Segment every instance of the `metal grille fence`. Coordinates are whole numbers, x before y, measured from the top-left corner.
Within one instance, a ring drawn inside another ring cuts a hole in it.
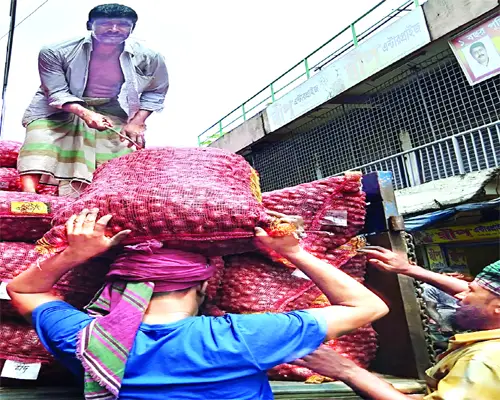
[[[451,52],[447,50],[416,66],[367,93],[365,104],[341,105],[320,119],[296,128],[291,139],[270,144],[266,147],[251,154],[251,162],[260,173],[263,190],[268,191],[341,173],[349,169],[360,168],[367,172],[378,169],[393,171],[397,189],[466,172],[497,166],[500,159],[499,126],[490,124],[500,121],[500,76],[495,77],[474,86],[470,86]],[[456,160],[457,154],[461,157],[463,166]],[[420,148],[435,142],[433,146]],[[452,137],[464,132],[468,134]]]
[[[352,168],[367,173],[378,171],[393,171],[395,188],[399,189],[453,176],[500,166],[500,121],[489,125],[436,141],[430,144],[418,147],[412,150],[405,152],[365,165]]]

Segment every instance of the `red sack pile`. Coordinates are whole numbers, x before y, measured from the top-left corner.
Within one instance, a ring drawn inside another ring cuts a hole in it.
[[[18,155],[22,144],[18,142],[5,140],[0,140],[0,167],[16,168]]]
[[[333,177],[285,189],[263,194],[263,202],[266,208],[289,215],[301,215],[304,219],[306,236],[301,245],[308,251],[332,265],[332,267],[339,268],[357,280],[363,282],[366,270],[366,259],[355,251],[365,243],[355,236],[363,229],[366,210],[365,194],[361,190],[361,174],[350,174],[343,177]],[[285,267],[278,255],[263,248],[261,254],[250,253],[225,257],[225,267],[215,306],[208,310],[209,315],[220,315],[225,312],[240,313],[281,312],[303,309],[330,306],[328,300],[312,282],[297,275],[293,269]],[[332,348],[366,368],[374,357],[377,347],[376,335],[370,325],[328,343]],[[327,378],[317,376],[311,370],[287,364],[283,364],[268,372],[272,379],[320,382]],[[288,263],[287,267],[294,267]]]
[[[22,190],[20,178],[19,174],[16,168],[0,168],[0,190],[5,191],[13,191],[18,192]]]
[[[51,222],[55,212],[72,202],[73,199],[43,195],[32,193],[24,193],[0,191],[0,241],[22,241],[26,242],[35,241],[41,238],[52,227]]]
[[[243,157],[217,149],[207,148],[164,148],[142,150],[110,161],[98,168],[94,175],[93,183],[82,193],[81,197],[57,214],[54,219],[55,226],[45,237],[45,244],[55,248],[65,246],[64,222],[73,214],[85,208],[99,207],[101,215],[112,213],[111,231],[115,233],[124,229],[129,229],[133,232],[126,240],[126,244],[138,243],[152,238],[166,242],[171,248],[187,243],[183,250],[206,251],[211,255],[220,255],[253,249],[254,226],[268,219],[260,202],[260,190],[257,174]]]
[[[30,363],[43,362],[48,362],[53,359],[52,355],[47,351],[41,343],[34,329],[26,323],[6,321],[3,317],[0,327],[0,359],[9,359],[15,361]]]
[[[315,301],[320,301],[324,297],[321,292],[312,281],[295,275],[294,270],[284,267],[281,263],[273,262],[263,255],[255,253],[245,254],[225,257],[225,266],[218,296],[218,306],[226,312],[237,313],[282,312],[329,305],[327,300],[314,305]],[[338,268],[362,282],[365,274],[366,266],[363,256],[354,256],[348,253],[339,257],[336,265],[328,261],[333,267]]]
[[[90,302],[90,301],[102,285],[110,262],[106,255],[91,260],[84,264],[73,269],[67,273],[58,281],[54,287],[54,293],[77,308],[81,308]],[[8,282],[31,266],[35,264],[40,255],[36,250],[34,244],[14,242],[0,242],[0,282]],[[0,300],[0,304],[2,317],[9,316],[20,316],[11,306],[9,301],[4,300]]]
[[[49,352],[44,347],[40,341],[34,329],[25,322],[17,321],[10,321],[3,318],[0,327],[0,371],[3,370],[4,365],[7,360],[24,363],[41,363],[39,374],[36,380],[14,379],[1,377],[1,387],[21,387],[46,385],[55,386],[64,386],[76,380],[69,371],[57,362]]]
[[[371,325],[368,325],[343,336],[325,343],[325,345],[332,348],[345,357],[350,359],[363,368],[368,368],[371,362],[375,357],[377,350],[377,335]],[[331,381],[331,379],[321,376],[306,368],[288,364],[282,364],[267,372],[271,379],[281,380],[304,381],[311,383],[318,383]],[[356,255],[340,268],[341,270],[362,283],[366,272],[366,257],[363,255]],[[311,296],[301,296],[288,306],[292,309],[322,308],[330,305],[329,301],[323,293],[312,302],[309,303]],[[321,293],[317,287],[314,285],[310,292]]]
[[[364,276],[365,268],[364,263],[357,265],[356,249],[361,245],[353,237],[361,231],[364,225],[365,211],[365,195],[361,189],[361,175],[352,173],[339,177],[333,177],[263,194],[263,203],[266,208],[289,215],[301,215],[304,219],[304,227],[307,235],[302,244],[306,250],[336,267],[351,268],[347,273],[353,274],[360,279]],[[228,312],[251,312],[272,311],[277,312],[301,308],[300,304],[308,304],[321,294],[311,281],[297,278],[279,262],[273,262],[264,256],[253,254],[227,257],[218,303],[221,309]],[[299,304],[293,302],[302,296],[303,302]],[[274,259],[280,258],[266,250],[263,254],[271,253]]]

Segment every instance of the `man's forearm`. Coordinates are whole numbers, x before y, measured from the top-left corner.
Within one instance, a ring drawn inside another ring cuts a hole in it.
[[[145,122],[147,119],[152,113],[152,111],[144,110],[142,110],[142,109],[138,111],[131,120],[130,122],[136,124],[141,125],[145,124]]]
[[[74,114],[81,118],[83,117],[88,110],[81,104],[79,103],[67,103],[62,106],[63,110]]]
[[[373,293],[360,283],[343,272],[305,251],[301,251],[286,256],[289,260],[310,278],[321,290],[332,304],[352,307],[365,306],[369,304],[377,305],[382,301]]]
[[[66,250],[42,262],[38,265],[33,265],[27,270],[16,277],[8,284],[8,291],[12,292],[28,294],[43,293],[50,292],[55,283],[66,273],[70,270],[86,261],[82,256],[73,254],[75,253]]]
[[[368,399],[375,400],[407,400],[410,398],[396,390],[393,386],[379,378],[377,376],[362,368],[357,367],[349,370],[345,375],[338,378],[341,380],[359,394]]]
[[[412,266],[406,274],[411,277],[430,284],[440,289],[453,296],[457,294],[468,290],[468,283],[462,280],[441,274],[430,271],[419,266]]]

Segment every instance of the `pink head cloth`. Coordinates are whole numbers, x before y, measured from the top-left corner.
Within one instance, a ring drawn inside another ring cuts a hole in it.
[[[137,245],[125,246],[124,251],[112,264],[109,272],[106,276],[106,280],[111,281],[120,280],[134,282],[142,281],[155,283],[154,292],[161,292],[181,290],[195,286],[201,282],[210,278],[215,273],[215,267],[209,263],[206,257],[199,254],[164,248],[162,243],[155,240],[151,240]]]

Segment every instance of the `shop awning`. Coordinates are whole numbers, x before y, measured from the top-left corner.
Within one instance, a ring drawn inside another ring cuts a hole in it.
[[[497,184],[500,178],[500,168],[488,168],[490,169],[472,172],[467,174],[450,177],[399,190],[396,191],[396,199],[399,213],[404,216],[415,215],[426,212],[446,210],[447,208],[473,201],[480,201],[485,199],[484,194],[495,196]]]
[[[439,221],[445,220],[452,217],[459,212],[464,212],[485,209],[500,207],[500,197],[490,201],[466,204],[460,205],[453,207],[412,217],[405,219],[405,226],[407,231],[413,231],[428,227]]]

